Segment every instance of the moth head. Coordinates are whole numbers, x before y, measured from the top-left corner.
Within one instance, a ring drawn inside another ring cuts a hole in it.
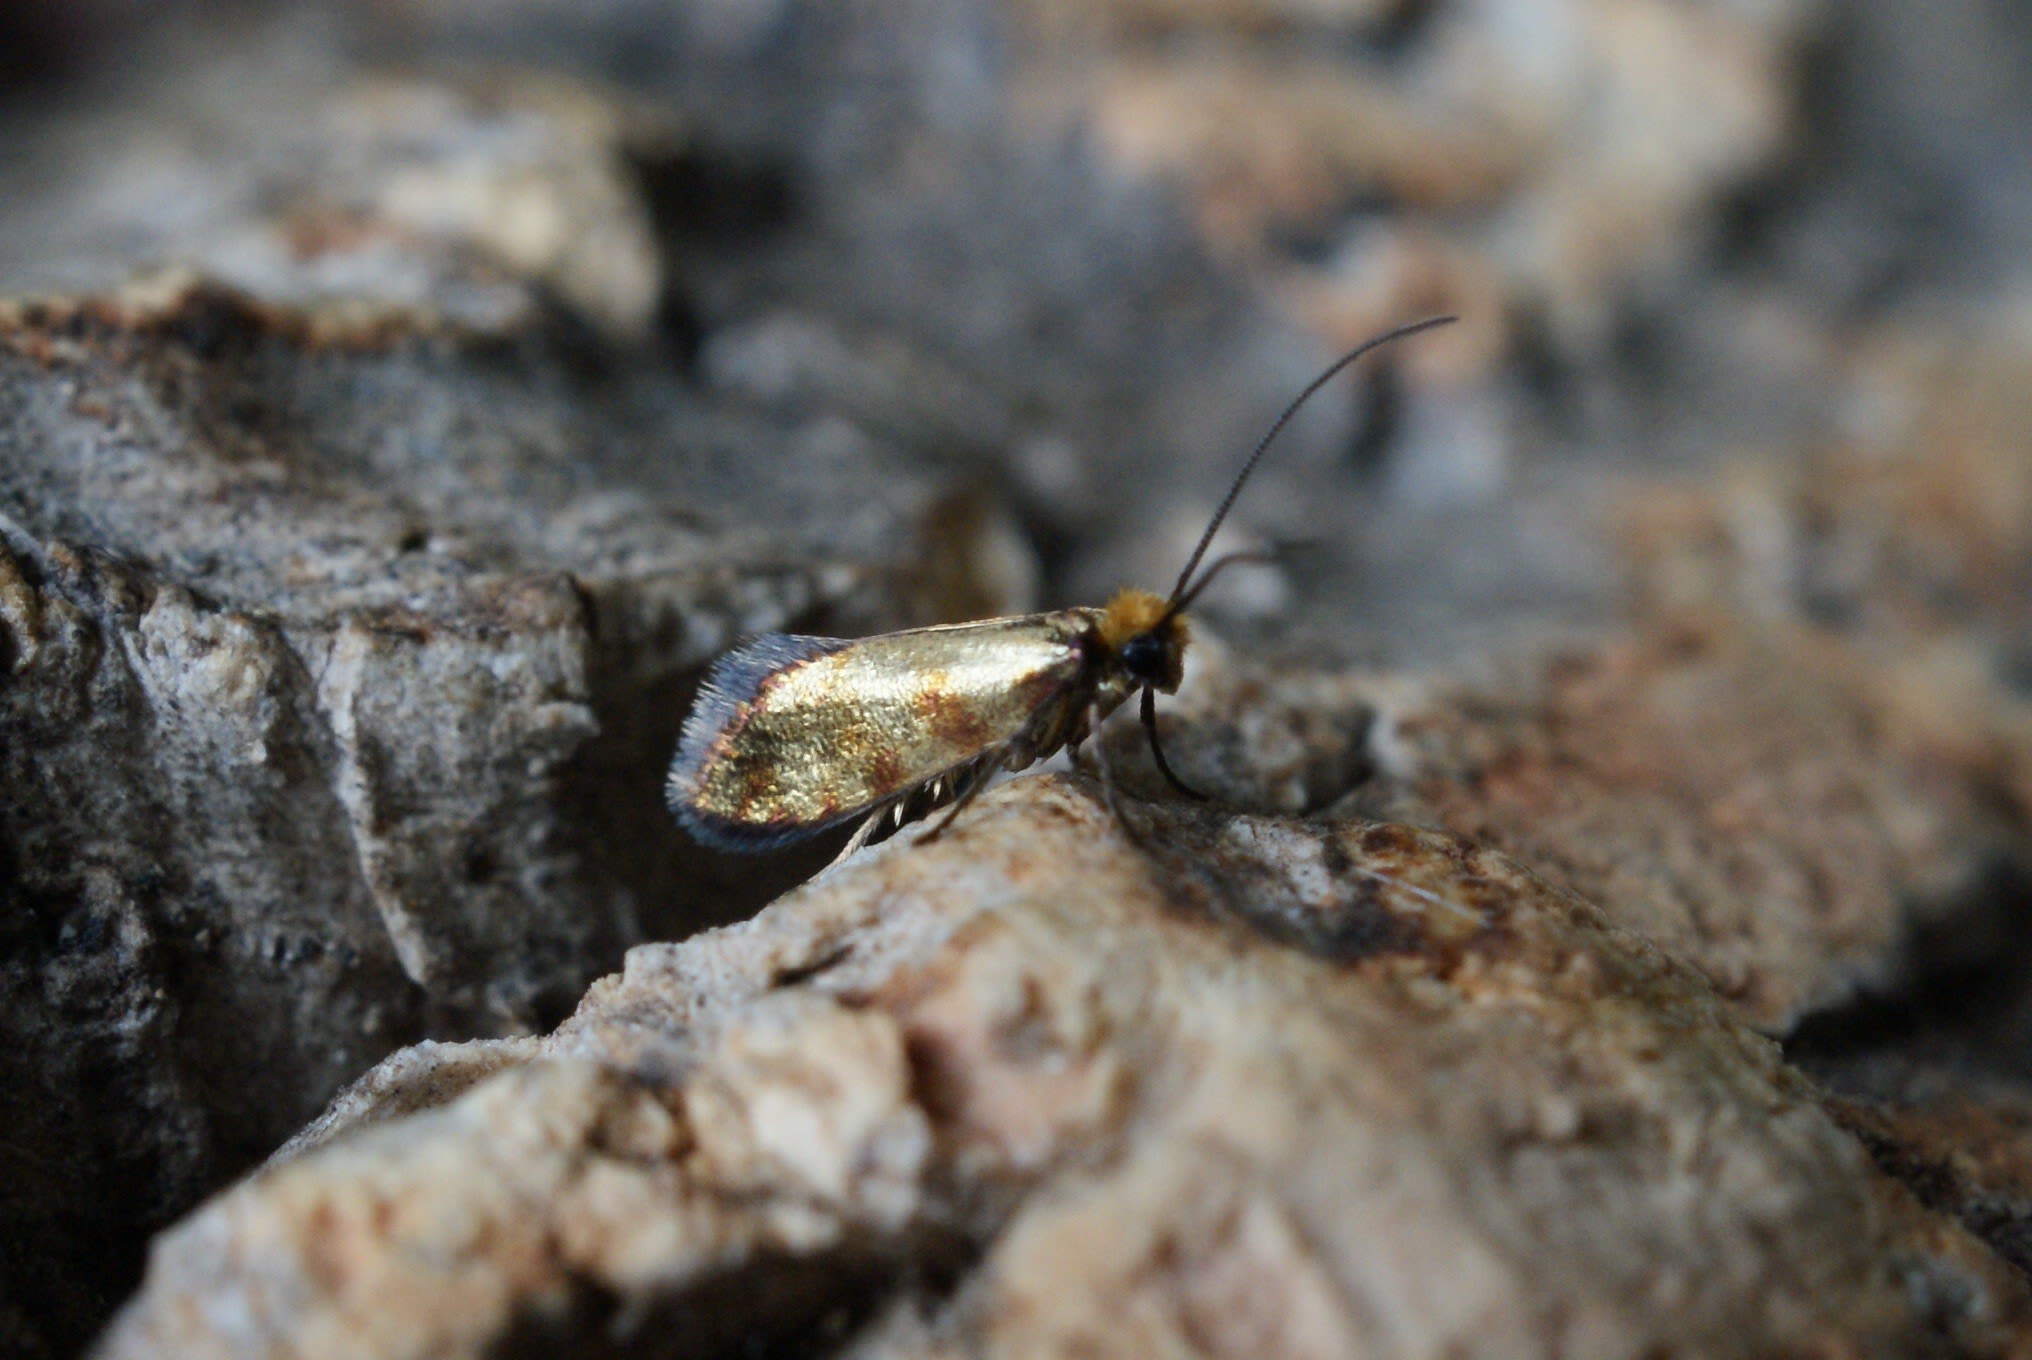
[[[1165,694],[1175,693],[1182,678],[1182,658],[1189,634],[1184,619],[1165,599],[1145,590],[1124,589],[1104,609],[1098,628],[1101,640],[1138,687],[1152,686]]]

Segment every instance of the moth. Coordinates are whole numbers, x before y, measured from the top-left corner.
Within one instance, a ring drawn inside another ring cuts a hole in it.
[[[696,840],[717,849],[750,853],[787,845],[858,817],[867,818],[842,855],[858,847],[887,817],[897,823],[951,804],[926,839],[941,834],[996,772],[1018,770],[1068,747],[1074,751],[1133,694],[1140,694],[1140,717],[1156,766],[1169,783],[1191,798],[1205,799],[1175,774],[1159,743],[1154,696],[1178,690],[1189,635],[1184,612],[1224,567],[1262,555],[1232,553],[1194,577],[1216,533],[1265,452],[1302,405],[1335,375],[1376,348],[1457,319],[1443,315],[1395,328],[1340,356],[1288,405],[1245,461],[1167,596],[1126,588],[1103,607],[1082,607],[848,639],[776,634],[757,636],[722,656],[709,672],[682,729],[667,781],[667,804]],[[1097,763],[1110,806],[1126,826],[1104,755],[1096,743]]]

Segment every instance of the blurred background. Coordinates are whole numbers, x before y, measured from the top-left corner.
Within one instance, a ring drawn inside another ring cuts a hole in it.
[[[496,585],[566,574],[597,623],[591,678],[559,681],[582,711],[552,774],[497,728],[391,775],[420,826],[440,800],[479,801],[373,860],[339,906],[392,924],[314,991],[291,948],[338,930],[312,911],[288,934],[253,925],[321,879],[318,835],[254,813],[229,845],[212,814],[76,815],[33,804],[48,765],[8,765],[7,891],[47,917],[7,938],[8,1087],[39,1094],[1,1155],[14,1158],[0,1349],[71,1354],[134,1283],[149,1233],[270,1151],[348,1079],[403,1041],[542,1027],[630,943],[745,912],[823,860],[728,865],[687,848],[657,807],[656,782],[699,667],[742,631],[791,625],[851,631],[1101,600],[1125,582],[1166,588],[1245,452],[1289,397],[1338,352],[1394,324],[1449,311],[1462,323],[1396,348],[1320,395],[1247,493],[1223,542],[1283,548],[1278,568],[1231,574],[1205,604],[1212,635],[1252,658],[1487,683],[1607,638],[1775,637],[1843,679],[1865,673],[1900,756],[1979,812],[1986,864],[2023,864],[2032,758],[2032,11],[2016,0],[372,0],[321,5],[13,0],[0,5],[0,285],[11,355],[61,366],[85,351],[87,379],[1,375],[0,530],[22,557],[75,542],[210,607],[269,619],[300,653],[343,617],[462,619]],[[128,971],[79,972],[77,924],[161,902],[148,954]],[[158,456],[132,463],[48,433],[87,417]],[[1757,992],[1760,1022],[1782,1033],[1833,992]],[[224,891],[210,867],[230,856],[296,866]],[[95,853],[147,891],[92,907]],[[262,949],[184,944],[214,909]],[[454,903],[460,924],[396,927],[396,901]],[[471,634],[519,636],[543,610],[518,603]],[[340,750],[335,768],[371,785],[378,767]]]
[[[1335,351],[1415,315],[1455,310],[1464,324],[1385,359],[1322,401],[1247,500],[1239,530],[1300,543],[1305,589],[1237,578],[1226,609],[1319,617],[1335,645],[1390,657],[1446,657],[1507,631],[1598,621],[1616,572],[1598,553],[1600,513],[1627,485],[1718,463],[1888,457],[1936,390],[1921,370],[2007,365],[2028,330],[2024,261],[2032,219],[2032,21],[2005,0],[1136,0],[928,4],[422,2],[308,6],[15,3],[0,18],[0,77],[6,81],[0,285],[14,295],[102,288],[144,266],[183,265],[258,298],[368,300],[503,327],[528,294],[605,340],[667,348],[706,389],[835,415],[946,482],[986,488],[1036,552],[1045,601],[1089,600],[1124,580],[1166,581],[1226,475],[1278,404]],[[1793,583],[1831,609],[1840,580]]]
[[[619,346],[662,347],[706,390],[838,416],[842,431],[892,440],[878,461],[916,462],[934,482],[988,489],[1039,553],[1044,601],[1087,600],[1126,579],[1166,580],[1218,486],[1279,402],[1331,354],[1407,317],[1456,310],[1464,325],[1377,364],[1322,403],[1253,491],[1240,528],[1320,549],[1309,591],[1236,583],[1228,610],[1294,606],[1340,646],[1444,658],[1500,629],[1595,621],[1614,577],[1584,527],[1623,483],[1728,459],[1782,460],[1834,440],[1897,443],[1918,349],[2022,340],[2032,183],[2032,21],[2005,2],[1232,0],[646,4],[436,3],[332,6],[19,4],[0,18],[7,100],[0,282],[13,295],[105,289],[143,266],[182,264],[257,299],[407,305],[484,326],[542,304]]]

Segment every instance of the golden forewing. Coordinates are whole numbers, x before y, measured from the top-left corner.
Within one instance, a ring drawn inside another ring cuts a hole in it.
[[[851,641],[778,635],[757,638],[725,656],[712,670],[686,723],[669,777],[671,808],[700,839],[731,848],[757,848],[798,838],[914,789],[1020,734],[1042,706],[1062,699],[1081,672],[1080,634],[1091,625],[1090,611],[1076,610],[908,631]]]

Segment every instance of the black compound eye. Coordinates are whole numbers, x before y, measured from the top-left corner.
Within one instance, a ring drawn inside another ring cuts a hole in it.
[[[1165,672],[1166,652],[1163,641],[1152,632],[1134,634],[1122,643],[1119,654],[1123,668],[1139,680],[1155,681],[1163,678]]]

